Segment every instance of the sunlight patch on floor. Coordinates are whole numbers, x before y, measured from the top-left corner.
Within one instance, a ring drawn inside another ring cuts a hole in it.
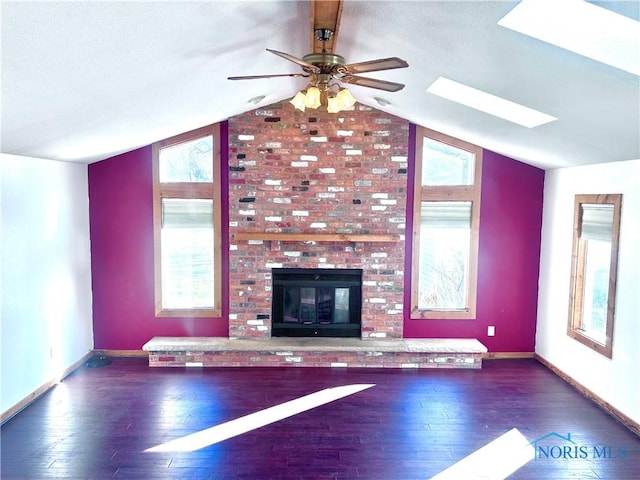
[[[188,452],[198,450],[222,441],[259,428],[317,407],[373,387],[376,384],[353,384],[325,389],[227,422],[147,449],[145,452]]]
[[[430,480],[455,480],[466,479],[489,480],[503,480],[530,461],[534,459],[535,451],[533,446],[517,429],[514,428],[464,458],[445,470],[434,476]]]

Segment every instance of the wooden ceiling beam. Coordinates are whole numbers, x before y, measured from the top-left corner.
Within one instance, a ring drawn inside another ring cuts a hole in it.
[[[329,29],[333,31],[333,36],[330,41],[325,42],[325,50],[330,53],[335,53],[335,48],[337,40],[343,5],[343,0],[312,0],[311,17],[311,51],[314,53],[322,52],[323,47],[322,42],[316,39],[315,32],[316,29]]]

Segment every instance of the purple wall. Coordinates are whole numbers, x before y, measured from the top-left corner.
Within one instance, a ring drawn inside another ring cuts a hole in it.
[[[144,344],[154,336],[228,336],[227,307],[228,290],[224,287],[228,274],[224,267],[227,263],[228,242],[223,241],[223,318],[156,318],[154,312],[153,217],[152,158],[151,146],[88,165],[93,304],[94,349],[140,350]],[[228,224],[227,188],[225,175],[222,196],[224,205],[222,220],[223,225]],[[222,141],[222,172],[228,171],[226,141]],[[221,128],[222,138],[226,139],[226,123]]]
[[[138,350],[153,336],[228,336],[228,236],[223,234],[223,318],[155,318],[154,313],[152,187],[152,171],[151,146],[89,165],[89,184],[94,324],[94,344],[97,349],[124,350]],[[477,320],[404,320],[404,337],[409,338],[432,337],[477,338],[493,352],[534,352],[544,171],[485,150],[483,168]],[[225,175],[223,179],[222,228],[228,225],[228,181]],[[222,125],[222,172],[228,172],[227,123]],[[410,278],[411,235],[407,235],[406,278]],[[410,287],[407,283],[405,294],[405,312],[409,312]],[[487,325],[496,325],[496,337],[486,337]],[[408,182],[408,204],[412,205],[413,181]],[[410,159],[416,132],[412,125],[410,141]],[[411,225],[412,208],[407,209],[407,225]],[[413,178],[413,165],[410,161],[408,178]]]
[[[405,338],[476,338],[486,345],[490,352],[534,352],[537,308],[539,261],[541,236],[544,171],[486,150],[483,154],[483,171],[481,201],[479,249],[478,280],[476,320],[429,320],[409,318],[410,289],[406,287],[404,334]],[[492,338],[487,336],[488,325],[495,325],[496,335]],[[407,226],[413,224],[412,211],[408,209]],[[411,237],[407,234],[407,252],[411,251]],[[413,201],[413,187],[409,185],[409,202]],[[406,271],[410,273],[410,263],[406,264]],[[407,262],[412,256],[407,254]],[[413,177],[411,170],[408,177]]]

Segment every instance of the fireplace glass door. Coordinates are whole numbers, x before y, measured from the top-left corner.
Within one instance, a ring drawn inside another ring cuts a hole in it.
[[[347,337],[360,336],[361,296],[361,270],[276,269],[273,278],[273,313],[272,336],[324,336]]]
[[[307,324],[319,323],[317,324],[349,323],[349,300],[350,288],[331,288],[322,287],[318,288],[288,286],[283,288],[283,321]]]

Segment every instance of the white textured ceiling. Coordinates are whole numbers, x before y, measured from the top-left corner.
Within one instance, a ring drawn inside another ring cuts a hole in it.
[[[301,72],[298,66],[264,50],[270,48],[301,57],[310,50],[310,6],[309,2],[279,1],[8,1],[1,1],[2,53],[1,152],[69,161],[92,162],[256,108],[248,99],[265,94],[261,107],[292,96],[306,84],[303,78],[282,78],[229,82],[227,76]],[[367,75],[407,84],[404,90],[393,94],[357,86],[348,86],[359,101],[422,125],[463,139],[533,165],[548,168],[640,158],[640,78],[497,26],[497,22],[518,2],[480,1],[345,1],[336,49],[350,63],[397,55],[407,61],[411,67]],[[553,115],[559,120],[531,130],[431,95],[425,89],[440,75]],[[639,21],[639,1],[593,2]],[[373,97],[387,98],[392,105],[380,108]]]

